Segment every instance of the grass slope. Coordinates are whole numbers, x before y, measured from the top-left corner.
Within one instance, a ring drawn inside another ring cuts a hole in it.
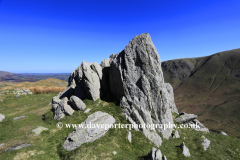
[[[206,57],[187,59],[174,60],[167,62],[163,62],[163,69],[165,80],[165,82],[169,82],[171,84],[176,88],[174,92],[175,96],[175,101],[178,108],[180,112],[183,111],[196,114],[199,116],[199,120],[205,124],[210,129],[219,131],[222,130],[231,135],[240,138],[240,116],[239,118],[240,110],[240,49],[233,50],[222,52]],[[193,69],[184,78],[180,78],[187,72],[190,65],[185,64],[181,65],[182,60],[184,62],[189,61],[189,64],[191,63]],[[172,68],[178,68],[174,70]]]
[[[0,122],[0,143],[6,143],[3,147],[0,148],[0,159],[6,159],[23,160],[34,159],[38,160],[47,159],[53,160],[64,159],[81,159],[85,160],[104,159],[128,160],[139,159],[144,159],[154,145],[140,132],[132,130],[132,143],[128,142],[127,138],[127,129],[111,129],[101,138],[91,143],[84,144],[80,147],[73,151],[69,152],[61,149],[67,135],[73,131],[73,128],[69,128],[63,127],[61,130],[56,127],[57,121],[54,120],[49,103],[55,94],[39,94],[27,95],[17,98],[12,94],[2,96],[3,100],[0,104],[0,113],[5,115],[6,119]],[[218,159],[240,159],[240,141],[233,137],[216,134],[209,134],[189,129],[182,129],[178,129],[181,138],[177,139],[170,138],[169,140],[164,139],[160,149],[163,155],[166,155],[168,159],[174,160],[183,159]],[[122,115],[122,110],[115,102],[107,102],[100,100],[95,101],[89,100],[83,100],[88,108],[92,108],[90,112],[86,114],[82,111],[75,111],[73,115],[64,117],[61,121],[64,124],[78,124],[84,121],[87,117],[89,115],[97,111],[107,112],[115,118],[117,123],[125,124],[127,123],[125,119]],[[30,143],[33,145],[15,151],[5,152],[4,150],[15,144]],[[190,158],[183,157],[181,154],[180,144],[184,141],[191,154]],[[203,151],[201,144],[201,136],[203,135],[211,141],[210,147],[207,151]],[[39,126],[47,127],[49,131],[43,131],[40,136],[35,136],[31,131]],[[15,116],[29,116],[21,120],[12,120]],[[117,151],[117,155],[113,155],[113,151]]]

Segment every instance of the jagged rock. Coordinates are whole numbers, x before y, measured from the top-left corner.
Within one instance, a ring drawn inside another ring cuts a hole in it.
[[[0,115],[0,122],[2,122],[5,118],[5,116],[1,114]]]
[[[94,100],[94,101],[100,98],[100,79],[102,79],[98,76],[101,75],[100,70],[101,67],[96,63],[88,63],[84,61],[83,61],[81,65],[74,71],[72,72],[70,77],[69,78],[69,86],[74,84],[75,86],[76,84],[75,91],[75,95],[81,99],[89,98],[90,99]]]
[[[188,148],[185,146],[184,142],[182,142],[181,147],[183,151],[182,154],[186,157],[190,157],[190,153]]]
[[[31,131],[34,133],[36,134],[34,135],[40,135],[42,131],[47,130],[49,129],[44,127],[43,127],[39,127]]]
[[[88,108],[83,112],[85,113],[89,113],[91,109],[89,108]]]
[[[80,99],[79,98],[75,96],[71,96],[70,99],[70,101],[72,105],[73,109],[78,110],[79,110],[83,111],[86,107],[85,103]]]
[[[147,160],[161,160],[162,158],[162,154],[160,150],[159,149],[157,150],[154,146],[151,151],[149,153],[147,157]]]
[[[202,143],[202,145],[205,151],[206,151],[210,144],[210,140],[209,140],[203,136],[201,137],[202,141],[201,139]]]
[[[110,67],[110,60],[111,59],[107,58],[103,60],[100,65],[102,68],[106,67]]]
[[[132,139],[132,135],[130,131],[128,131],[128,133],[127,138],[130,143],[131,143]]]
[[[227,134],[225,132],[221,131],[220,134],[227,136]]]
[[[173,133],[173,138],[180,138],[179,134],[177,130],[176,129],[174,135]]]
[[[60,101],[59,96],[54,96],[52,99],[52,104],[58,104],[61,100]]]
[[[9,151],[16,150],[32,145],[30,144],[23,144],[19,145],[13,146],[5,150],[6,152]]]
[[[13,120],[17,120],[22,119],[28,116],[19,116],[21,117],[17,117],[13,118]]]
[[[175,121],[181,123],[185,123],[190,122],[197,118],[197,115],[184,113],[180,113],[180,115],[179,113],[180,117],[176,118]]]
[[[164,154],[163,159],[163,160],[167,160],[167,158]]]
[[[114,94],[116,98],[120,100],[120,105],[123,109],[124,114],[127,120],[131,119],[132,122],[139,124],[164,124],[173,123],[172,115],[170,106],[172,106],[169,94],[164,83],[163,73],[162,72],[160,59],[156,49],[152,42],[150,35],[146,33],[144,33],[133,38],[125,48],[122,52],[110,56],[110,63],[111,63],[109,79],[110,79],[110,91]],[[162,133],[163,137],[167,139],[171,136],[172,128],[164,129],[160,127],[156,129],[161,133]],[[153,130],[148,132],[157,135],[154,128]],[[150,140],[154,143],[159,143],[160,142]],[[162,139],[160,137],[156,139]],[[143,131],[142,129],[139,130]]]
[[[170,83],[164,83],[164,84],[166,88],[167,92],[162,92],[166,94],[168,93],[169,95],[168,96],[169,106],[172,112],[177,113],[178,115],[178,110],[175,104],[174,100],[174,96],[173,89]]]
[[[111,125],[115,123],[115,119],[110,115],[107,113],[103,113],[105,112],[98,111],[88,116],[88,118],[82,123],[80,123],[86,127],[86,128],[77,127],[72,133],[70,133],[66,139],[66,140],[63,145],[63,148],[68,151],[74,150],[75,149],[85,143],[87,143],[95,141],[95,140],[100,138],[105,135],[105,133],[109,130],[110,126]],[[88,127],[89,124],[91,124],[91,127]],[[101,127],[101,125],[104,125],[104,127]],[[96,126],[99,125],[99,128]],[[95,125],[95,127],[92,126]]]

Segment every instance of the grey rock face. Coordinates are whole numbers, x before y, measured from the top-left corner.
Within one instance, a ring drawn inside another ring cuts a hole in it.
[[[2,122],[5,118],[5,116],[1,114],[0,115],[0,122]]]
[[[83,111],[86,107],[85,103],[80,99],[79,98],[75,96],[71,96],[70,99],[70,103],[71,101],[72,106],[75,110],[79,110]]]
[[[159,149],[157,150],[154,146],[151,151],[149,153],[147,157],[147,160],[162,160],[162,154],[160,150]]]
[[[101,67],[99,64],[95,63],[88,63],[84,61],[83,61],[81,65],[74,71],[72,73],[70,77],[69,78],[69,86],[74,84],[76,85],[75,90],[75,95],[81,99],[89,98],[90,99],[94,100],[94,101],[100,98],[100,81],[102,77],[98,77],[101,76],[102,76]]]
[[[65,115],[72,115],[74,111],[69,104],[68,98],[66,97],[65,97],[61,99],[59,99],[55,97],[53,97],[52,104],[52,109],[54,113],[54,118],[55,120],[59,120],[63,118],[64,118]]]
[[[201,137],[202,141],[201,139],[202,143],[202,145],[205,151],[206,151],[210,144],[210,140],[209,140],[203,136]]]
[[[190,122],[198,117],[197,116],[197,115],[192,114],[180,113],[180,117],[176,118],[175,121],[181,123],[185,123]]]
[[[34,135],[40,135],[42,131],[47,130],[49,129],[44,127],[43,127],[39,127],[31,131],[34,133],[36,134]]]
[[[169,105],[169,106],[172,112],[177,113],[178,113],[178,110],[175,104],[174,100],[174,96],[173,89],[170,83],[164,83],[164,84],[166,88],[167,92],[163,92],[166,94],[170,94],[166,96],[169,98],[167,99],[169,102],[168,101]]]
[[[182,142],[181,147],[183,151],[182,154],[186,157],[190,157],[191,156],[189,150],[185,145],[184,142]]]
[[[16,150],[32,145],[30,144],[23,144],[19,145],[13,146],[5,150],[6,152],[9,151]]]
[[[109,79],[110,81],[110,89],[113,94],[120,100],[120,105],[124,110],[124,114],[126,118],[131,123],[144,124],[164,124],[173,123],[172,115],[170,106],[172,106],[169,94],[164,83],[163,74],[161,69],[161,65],[160,58],[155,47],[152,42],[151,38],[149,34],[145,33],[137,36],[132,39],[122,52],[110,56],[110,63],[111,63]],[[161,128],[156,128],[161,134],[162,132],[163,137],[167,139],[171,136],[172,128],[163,129]],[[156,133],[154,128],[151,132],[149,129],[149,132]],[[156,140],[151,142],[156,143]]]
[[[174,135],[173,133],[173,138],[180,138],[179,134],[177,130],[176,129]]]
[[[103,113],[105,112],[98,111],[88,116],[88,118],[82,123],[80,123],[87,127],[86,128],[82,128],[80,127],[76,128],[73,132],[69,134],[64,143],[63,148],[68,151],[74,150],[75,149],[85,143],[92,142],[100,138],[109,130],[110,126],[111,125],[115,123],[115,119],[110,115],[107,113]],[[89,127],[90,123],[92,127],[91,128]],[[101,125],[103,126],[105,127],[101,127]],[[95,127],[92,126],[95,125]],[[97,127],[98,125],[99,127],[99,128]]]

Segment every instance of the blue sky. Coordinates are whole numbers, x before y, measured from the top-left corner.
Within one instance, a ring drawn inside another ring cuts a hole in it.
[[[206,56],[222,51],[240,48],[240,0],[234,0],[143,0],[123,0],[119,1],[81,0],[0,0],[0,70],[16,73],[67,73],[71,72],[80,65],[83,60],[90,62],[100,62],[112,54],[121,51],[133,37],[146,32],[150,34],[162,61],[181,58],[186,58]]]

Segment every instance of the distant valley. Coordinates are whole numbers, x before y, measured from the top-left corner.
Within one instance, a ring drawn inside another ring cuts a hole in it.
[[[201,122],[213,131],[218,131],[223,130],[233,136],[240,138],[239,132],[240,132],[240,68],[240,49],[235,49],[214,54],[209,56],[196,58],[191,58],[179,59],[162,62],[162,68],[165,81],[171,84],[174,88],[175,102],[179,112],[184,112],[197,114]]]

